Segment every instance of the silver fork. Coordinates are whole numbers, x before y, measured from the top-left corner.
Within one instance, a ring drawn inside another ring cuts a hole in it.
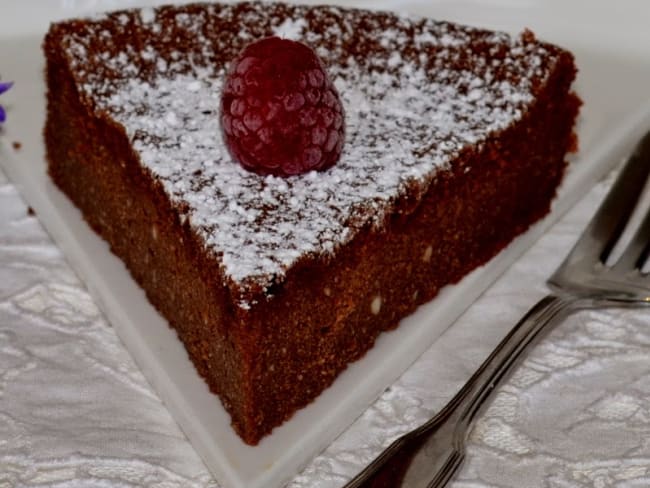
[[[547,282],[553,292],[538,302],[509,333],[450,402],[436,416],[420,427],[398,439],[344,488],[441,488],[450,480],[463,461],[467,436],[476,416],[487,403],[493,391],[514,369],[525,352],[562,319],[576,310],[601,307],[650,305],[650,276],[640,270],[649,254],[650,228],[650,211],[645,217],[619,259],[613,264],[609,264],[613,251],[633,213],[650,173],[650,131],[641,140],[621,171],[608,195],[568,256]]]

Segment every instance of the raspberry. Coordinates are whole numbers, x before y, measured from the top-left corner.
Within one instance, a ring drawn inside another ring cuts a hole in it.
[[[270,174],[288,176],[329,168],[339,160],[344,140],[344,111],[338,94],[327,74],[323,64],[311,48],[301,43],[276,37],[269,37],[248,45],[232,63],[227,74],[221,99],[220,119],[223,136],[231,156],[244,167],[259,174]]]

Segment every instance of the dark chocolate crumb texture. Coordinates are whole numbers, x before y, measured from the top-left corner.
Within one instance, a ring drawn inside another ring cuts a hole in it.
[[[197,368],[231,414],[234,427],[246,442],[253,443],[316,397],[352,361],[369,349],[377,336],[438,292],[493,256],[511,240],[547,212],[565,168],[565,154],[574,145],[573,126],[580,102],[569,90],[576,71],[570,53],[535,39],[529,31],[517,37],[431,20],[334,7],[289,6],[284,4],[241,3],[225,5],[207,4],[123,11],[52,25],[43,46],[47,57],[48,113],[45,134],[50,175],[83,212],[90,225],[107,240],[181,338]],[[254,174],[233,162],[223,143],[218,114],[220,96],[228,64],[250,42],[272,35],[283,36],[309,44],[323,61],[344,105],[346,142],[340,160],[330,169],[287,178]]]

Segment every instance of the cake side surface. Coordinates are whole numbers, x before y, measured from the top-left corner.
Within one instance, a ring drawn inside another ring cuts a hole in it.
[[[396,326],[401,318],[495,254],[515,236],[547,212],[564,169],[579,101],[569,91],[576,70],[570,54],[525,35],[519,38],[422,19],[407,19],[388,14],[334,8],[245,3],[232,5],[197,5],[128,11],[53,26],[44,44],[48,62],[48,119],[45,131],[51,177],[83,211],[86,219],[125,262],[150,299],[177,330],[197,368],[232,416],[234,427],[246,442],[254,443],[328,386],[346,365],[369,349],[380,331]],[[346,107],[348,140],[342,161],[329,171],[286,180],[250,174],[230,161],[221,143],[216,113],[222,75],[228,62],[247,41],[282,32],[312,44],[325,59]]]
[[[205,254],[201,240],[180,218],[161,187],[141,166],[122,128],[103,119],[89,116],[87,108],[81,101],[65,61],[57,58],[62,55],[53,32],[45,41],[45,49],[48,56],[46,75],[48,82],[48,120],[44,132],[50,176],[81,210],[88,224],[110,244],[111,250],[123,260],[136,281],[142,286],[148,298],[176,330],[191,355],[193,363],[203,377],[211,377],[209,370],[217,363],[222,377],[214,388],[226,408],[235,418],[246,402],[240,386],[245,383],[245,367],[235,338],[237,321],[228,290],[221,280],[218,265],[212,257]]]
[[[267,351],[253,366],[256,403],[270,406],[263,412],[256,410],[254,420],[260,426],[286,421],[286,401],[299,408],[312,401],[312,392],[325,389],[350,362],[363,356],[382,332],[397,326],[400,319],[435,297],[442,288],[458,281],[471,271],[485,263],[547,213],[566,166],[564,155],[574,142],[572,128],[579,105],[578,99],[567,91],[574,74],[573,62],[567,57],[522,123],[495,137],[480,151],[467,151],[459,156],[455,171],[437,179],[412,214],[404,215],[394,214],[380,234],[365,229],[331,264],[298,266],[290,271],[285,286],[278,291],[278,299],[255,308],[251,321],[262,329],[260,350]],[[284,372],[279,381],[274,372],[279,369]],[[303,326],[296,332],[295,323]],[[271,344],[283,344],[279,349]]]

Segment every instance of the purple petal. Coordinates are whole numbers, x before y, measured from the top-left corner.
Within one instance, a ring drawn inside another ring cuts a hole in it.
[[[10,89],[13,85],[13,82],[0,82],[0,94],[4,93],[5,92]]]
[[[4,109],[0,104],[0,123],[4,122],[6,119],[6,114]]]

